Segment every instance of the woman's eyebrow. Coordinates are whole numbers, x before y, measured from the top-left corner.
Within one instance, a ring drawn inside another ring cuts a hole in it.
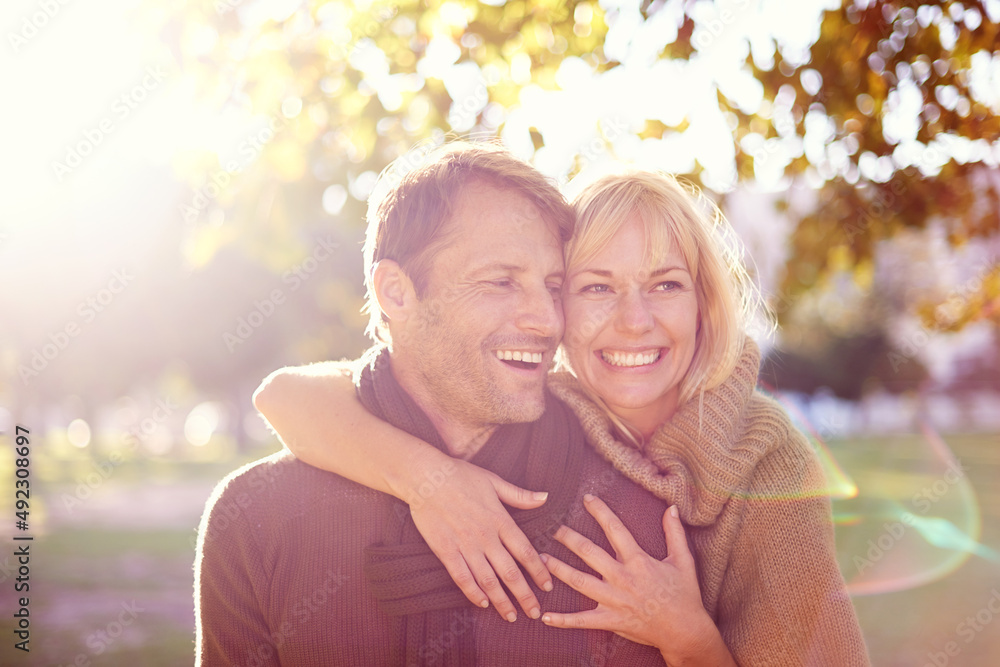
[[[650,277],[657,277],[664,274],[678,270],[683,271],[686,273],[690,273],[685,267],[679,266],[669,266],[667,267],[663,267],[655,270],[650,273]]]
[[[609,278],[613,276],[612,271],[603,269],[588,268],[577,272],[578,274],[587,273],[594,274],[603,277]]]

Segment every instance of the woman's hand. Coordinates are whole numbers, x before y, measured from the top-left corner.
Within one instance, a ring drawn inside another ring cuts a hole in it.
[[[562,525],[554,537],[601,575],[601,579],[579,571],[547,553],[541,556],[551,573],[574,589],[597,602],[596,609],[573,613],[546,612],[542,619],[548,626],[610,630],[629,640],[659,648],[667,664],[735,665],[714,623],[703,607],[693,557],[688,548],[683,527],[674,506],[664,513],[663,520],[668,556],[661,561],[650,556],[639,546],[620,520],[601,499],[588,495],[584,498],[586,508],[599,523],[616,553],[615,558],[577,532]]]
[[[544,503],[548,493],[533,493],[511,484],[494,474],[466,461],[449,459],[448,469],[426,478],[435,482],[421,487],[416,495],[407,499],[415,525],[466,597],[475,604],[486,608],[491,601],[502,617],[514,622],[517,614],[501,583],[507,586],[529,618],[538,619],[541,607],[517,564],[521,563],[537,585],[545,591],[552,590],[552,580],[539,555],[504,507],[502,503],[522,509],[532,509]]]
[[[291,452],[306,463],[341,475],[366,486],[390,494],[409,504],[415,525],[466,597],[475,604],[487,607],[491,600],[502,617],[514,620],[517,614],[500,581],[504,583],[530,617],[539,618],[539,604],[516,562],[520,562],[538,586],[551,591],[552,579],[539,556],[502,504],[528,510],[544,503],[547,494],[523,490],[468,462],[456,460],[428,444],[372,416],[358,401],[347,363],[328,362],[305,367],[283,369],[269,375],[254,394],[254,404],[274,428]],[[380,443],[378,447],[362,446],[374,442]]]

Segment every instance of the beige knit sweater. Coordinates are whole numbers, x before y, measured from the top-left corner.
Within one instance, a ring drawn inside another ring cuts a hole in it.
[[[567,373],[550,374],[549,387],[576,412],[592,446],[626,476],[678,508],[696,561],[703,604],[717,624],[730,651],[741,666],[808,665],[842,667],[870,664],[858,622],[835,558],[830,502],[825,492],[825,480],[812,447],[776,402],[755,390],[761,353],[749,338],[740,359],[729,380],[704,395],[700,416],[698,397],[681,406],[670,421],[659,428],[642,452],[617,440],[607,415],[587,398],[576,379]]]

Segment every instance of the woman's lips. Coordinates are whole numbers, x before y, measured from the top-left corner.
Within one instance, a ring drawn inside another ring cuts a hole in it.
[[[608,348],[597,351],[599,358],[608,365],[618,368],[641,368],[654,365],[661,359],[665,348],[656,347],[654,348],[644,348],[628,350],[616,350]]]

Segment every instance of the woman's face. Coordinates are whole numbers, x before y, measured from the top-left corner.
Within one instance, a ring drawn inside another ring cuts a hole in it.
[[[572,367],[582,384],[605,401],[615,414],[639,429],[647,438],[661,424],[670,419],[677,407],[680,383],[690,366],[696,346],[699,313],[694,284],[683,256],[673,244],[666,256],[654,258],[652,267],[644,259],[645,232],[641,221],[633,216],[602,251],[585,263],[568,267],[564,296],[566,330],[563,344]]]

